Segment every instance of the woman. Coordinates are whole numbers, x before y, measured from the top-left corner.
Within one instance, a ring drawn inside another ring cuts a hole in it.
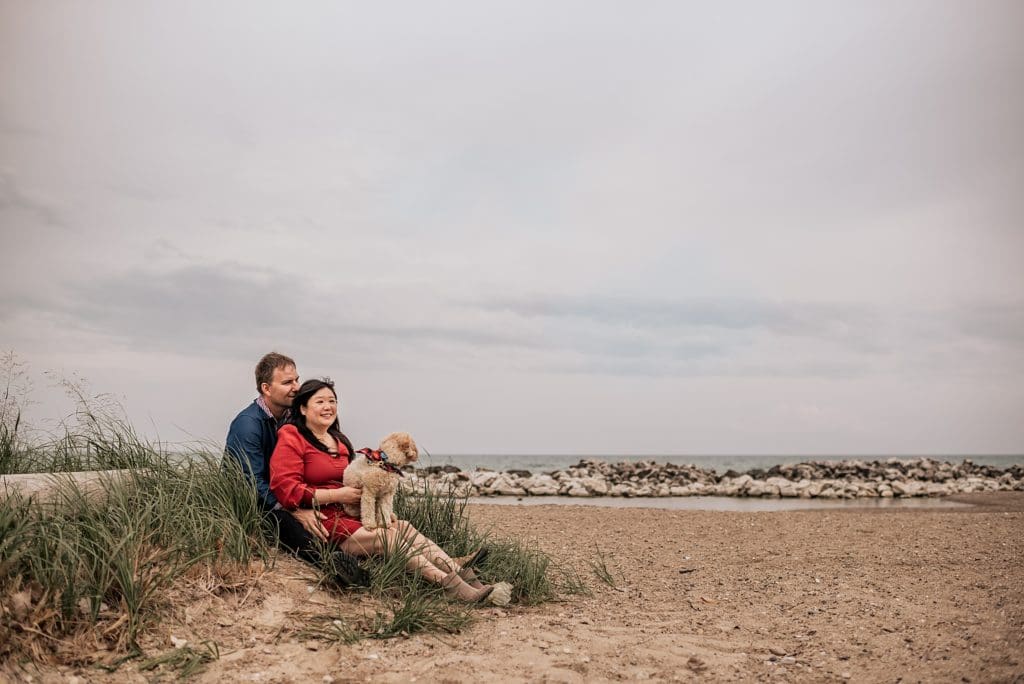
[[[302,384],[293,400],[289,422],[280,428],[276,446],[270,461],[270,486],[279,503],[287,509],[318,507],[323,515],[323,524],[331,541],[350,554],[361,557],[382,554],[386,549],[405,548],[411,554],[406,569],[442,586],[447,596],[466,602],[483,602],[494,588],[480,583],[470,568],[462,566],[406,521],[394,520],[389,528],[372,531],[363,528],[360,520],[345,514],[342,504],[360,503],[361,489],[341,485],[344,471],[354,450],[350,441],[340,430],[337,415],[337,398],[333,382],[327,379],[313,379]]]

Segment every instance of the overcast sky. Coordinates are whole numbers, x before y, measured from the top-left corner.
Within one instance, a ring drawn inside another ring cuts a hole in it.
[[[1024,453],[1024,4],[1015,0],[856,2],[442,2],[0,2],[0,350],[13,350],[29,367],[38,420],[67,411],[45,373],[76,374],[122,399],[139,431],[165,439],[222,442],[229,420],[256,395],[251,367],[272,348],[296,357],[302,377],[329,374],[339,383],[343,428],[362,446],[395,429],[409,430],[432,453],[703,454]]]

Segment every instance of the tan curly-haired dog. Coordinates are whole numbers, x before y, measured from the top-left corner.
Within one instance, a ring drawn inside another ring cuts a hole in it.
[[[360,518],[364,528],[372,530],[380,527],[387,528],[393,517],[393,500],[402,472],[402,467],[417,460],[418,450],[415,442],[407,432],[392,432],[381,441],[378,450],[362,449],[344,470],[343,485],[362,488],[361,504],[344,504],[344,510],[351,516]]]

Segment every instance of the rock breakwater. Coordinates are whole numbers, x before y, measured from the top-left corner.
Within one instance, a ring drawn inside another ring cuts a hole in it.
[[[773,466],[769,470],[754,469],[741,473],[729,470],[723,474],[696,466],[648,461],[610,463],[586,458],[568,468],[541,473],[519,470],[501,472],[483,469],[466,472],[452,466],[433,466],[415,470],[406,482],[414,486],[425,483],[433,489],[451,490],[462,496],[683,497],[692,496],[776,497],[839,499],[878,497],[935,497],[970,492],[1024,490],[1024,466],[1016,465],[1003,469],[966,460],[958,464],[926,458],[913,459],[818,461]]]

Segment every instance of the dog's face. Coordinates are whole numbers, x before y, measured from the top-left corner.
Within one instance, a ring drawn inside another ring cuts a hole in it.
[[[400,432],[394,432],[385,437],[380,443],[379,449],[387,454],[388,461],[399,468],[416,461],[418,457],[418,450],[416,444],[413,439],[408,433]]]

